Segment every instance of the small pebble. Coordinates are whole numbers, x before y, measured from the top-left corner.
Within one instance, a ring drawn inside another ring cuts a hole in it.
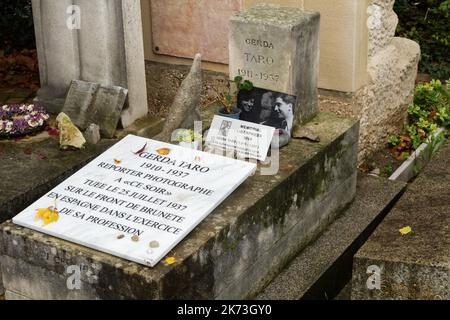
[[[138,242],[140,240],[139,236],[135,235],[131,238],[133,242]]]
[[[159,248],[160,245],[158,241],[152,241],[151,243],[150,241],[150,245],[149,243],[150,248]]]
[[[124,235],[120,235],[116,238],[120,240],[122,239],[126,237]]]

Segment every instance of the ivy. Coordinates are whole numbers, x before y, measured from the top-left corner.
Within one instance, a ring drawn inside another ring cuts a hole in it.
[[[421,47],[422,57],[420,64],[420,72],[429,74],[434,78],[444,80],[450,78],[450,57],[448,50],[450,43],[450,0],[396,0],[394,7],[395,11],[399,17],[399,24],[397,28],[397,35],[411,39],[419,43]]]

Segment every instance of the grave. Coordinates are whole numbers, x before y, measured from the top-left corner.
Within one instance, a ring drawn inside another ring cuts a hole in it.
[[[256,165],[164,143],[135,136],[128,135],[96,159],[31,205],[13,219],[14,223],[23,226],[142,264],[153,267],[251,174],[255,173]],[[36,212],[56,213],[57,220],[49,223],[44,219],[36,219]]]
[[[43,299],[218,299],[253,297],[275,277],[290,260],[326,229],[354,199],[356,190],[356,165],[359,131],[359,121],[317,112],[317,38],[319,14],[269,6],[259,6],[232,18],[231,22],[249,17],[253,24],[236,22],[235,30],[240,27],[245,35],[258,34],[257,22],[271,35],[278,33],[278,38],[271,40],[274,48],[285,48],[287,52],[277,67],[270,72],[281,75],[288,72],[288,78],[280,78],[281,87],[264,85],[264,89],[275,90],[299,97],[297,124],[319,136],[321,141],[295,140],[279,152],[272,152],[271,161],[258,165],[257,173],[243,182],[253,168],[241,165],[239,170],[230,165],[233,174],[228,174],[227,178],[239,177],[233,184],[220,190],[218,199],[207,202],[208,206],[196,213],[195,223],[185,229],[186,238],[173,241],[154,258],[144,259],[123,244],[111,249],[118,242],[126,239],[111,236],[99,246],[91,245],[101,233],[88,234],[85,241],[76,241],[69,225],[64,225],[65,231],[58,230],[58,221],[50,221],[43,234],[7,221],[0,227],[1,271],[8,298]],[[109,164],[117,166],[126,162],[129,156],[143,155],[147,147],[153,148],[160,142],[147,142],[139,151],[126,137],[107,152]],[[34,205],[16,218],[14,222],[42,231],[42,227],[31,221],[33,210],[47,208],[49,199],[42,198],[48,200]],[[163,239],[152,239],[133,234],[131,241],[141,243],[153,253],[161,246]],[[88,173],[84,178],[91,180],[102,179],[102,171],[91,173],[93,167],[101,157],[86,166],[79,174]],[[160,157],[167,156],[174,147],[161,143]],[[183,193],[174,192],[174,201],[183,202]],[[211,175],[209,184],[220,184],[224,182]],[[120,202],[108,206],[114,211],[121,211]],[[77,180],[76,175],[63,182],[64,186]],[[125,153],[117,146],[134,147]],[[117,149],[122,152],[116,157],[109,153]],[[195,204],[201,197],[192,197],[188,200]],[[231,41],[239,36],[231,31]],[[65,219],[64,210],[59,219]],[[192,227],[205,218],[196,228]],[[250,59],[249,66],[255,63]],[[286,27],[281,26],[284,19]],[[242,182],[241,186],[231,193]]]
[[[242,298],[253,296],[271,280],[284,266],[293,257],[327,226],[354,199],[356,184],[356,157],[358,141],[358,122],[328,114],[319,113],[307,126],[321,136],[321,142],[315,143],[305,140],[293,140],[280,154],[278,174],[271,176],[260,175],[261,166],[256,175],[248,179],[179,244],[170,253],[166,259],[151,268],[24,228],[8,222],[2,225],[0,240],[3,279],[8,298],[53,299],[172,299],[177,298],[208,299]],[[73,266],[81,268],[81,286],[79,290],[66,286]]]

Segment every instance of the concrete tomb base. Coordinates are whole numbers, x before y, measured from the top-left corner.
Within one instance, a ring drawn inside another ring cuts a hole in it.
[[[36,299],[234,299],[253,297],[273,279],[287,263],[328,226],[354,199],[356,190],[356,161],[358,144],[359,122],[321,113],[306,125],[320,136],[321,142],[315,143],[304,140],[293,141],[280,155],[279,169],[276,175],[256,175],[250,178],[207,218],[169,254],[176,262],[170,265],[163,261],[154,268],[150,268],[23,228],[6,221],[1,227],[0,238],[3,283],[9,297]],[[80,270],[80,281],[74,281],[74,270]]]

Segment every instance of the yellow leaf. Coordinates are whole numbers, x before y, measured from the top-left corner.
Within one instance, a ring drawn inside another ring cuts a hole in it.
[[[58,211],[54,208],[52,207],[48,207],[50,208],[45,208],[37,209],[36,219],[38,220],[42,219],[45,226],[51,223],[56,222],[59,220],[59,215]]]
[[[117,165],[120,165],[122,162],[122,160],[114,159],[114,163]]]
[[[40,208],[42,209],[37,209],[36,220],[42,219],[43,218],[45,213],[50,209],[48,208]]]
[[[410,226],[406,226],[408,227],[405,227],[399,230],[399,231],[401,234],[402,235],[406,235],[412,232],[412,228]]]
[[[172,265],[176,263],[177,262],[175,257],[169,257],[165,259],[165,263],[168,265]]]
[[[156,150],[159,155],[166,155],[170,154],[170,151],[172,151],[168,148],[161,148]]]

